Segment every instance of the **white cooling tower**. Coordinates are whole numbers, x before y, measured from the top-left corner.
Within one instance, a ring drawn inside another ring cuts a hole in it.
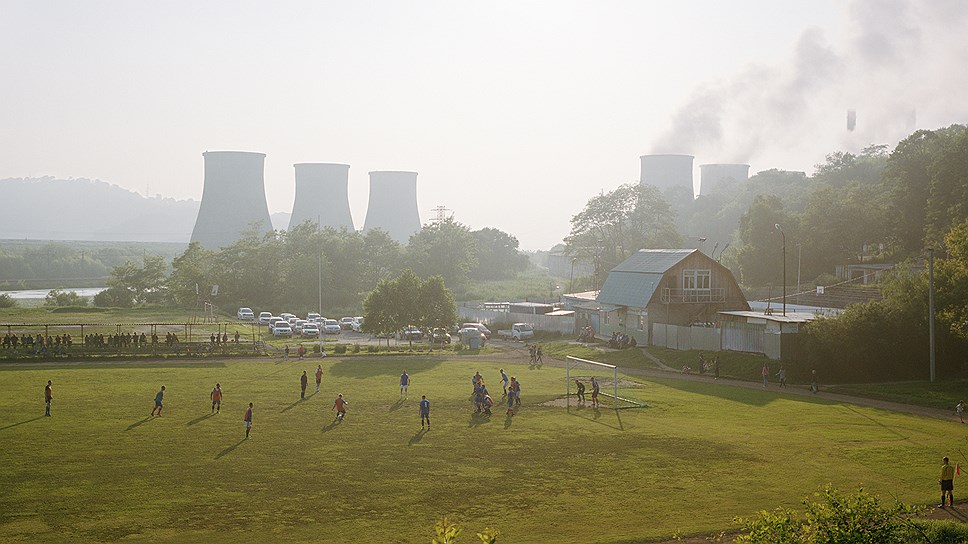
[[[202,198],[191,240],[200,242],[204,248],[217,249],[230,245],[240,239],[243,232],[255,228],[261,235],[272,229],[265,193],[264,173],[265,153],[227,151],[210,151],[204,153],[204,185]]]
[[[749,170],[750,166],[747,164],[705,164],[700,166],[700,195],[708,195],[717,187],[724,183],[745,182],[749,177]]]
[[[416,195],[416,172],[394,171],[369,171],[370,180],[369,201],[363,230],[380,229],[387,231],[391,238],[403,244],[407,243],[411,235],[419,231],[421,227]]]
[[[322,163],[295,163],[295,198],[289,225],[290,229],[308,220],[318,224],[320,228],[326,227],[354,229],[348,198],[348,175],[349,165]]]
[[[691,191],[693,187],[693,164],[694,156],[677,154],[652,154],[641,156],[640,183],[656,186],[661,190],[678,186],[687,187]]]

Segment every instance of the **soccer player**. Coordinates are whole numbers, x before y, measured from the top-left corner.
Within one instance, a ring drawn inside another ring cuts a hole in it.
[[[212,413],[220,413],[220,408],[222,396],[222,392],[220,388],[220,384],[218,382],[215,387],[212,391],[210,396],[212,401]]]
[[[963,414],[964,414],[965,406],[965,401],[961,400],[956,406],[956,415],[958,415],[960,419],[961,423],[964,423]]]
[[[514,399],[517,406],[521,406],[521,391],[520,382],[513,377],[511,377],[513,393]]]
[[[301,395],[301,399],[305,400],[305,392],[308,386],[308,379],[307,372],[304,370],[300,379]]]
[[[594,407],[598,407],[599,405],[598,397],[600,388],[599,384],[594,376],[591,378],[592,390],[592,402]]]
[[[504,394],[506,397],[508,387],[509,379],[503,368],[501,369],[500,370],[501,378],[503,386]]]
[[[342,421],[345,416],[346,411],[346,407],[349,403],[344,399],[342,394],[340,393],[334,402],[333,408],[337,411],[336,419]]]
[[[953,481],[955,474],[955,467],[949,464],[949,458],[944,456],[940,474],[941,496],[941,503],[939,504],[939,508],[945,508],[946,495],[948,500],[948,505],[953,506]]]
[[[318,394],[320,386],[323,372],[321,365],[318,365],[318,366],[315,373],[316,385],[316,391]]]
[[[404,370],[400,377],[400,396],[406,399],[408,396],[408,387],[410,383],[410,378],[406,370]]]
[[[254,403],[250,402],[247,410],[244,417],[245,431],[245,438],[248,439],[252,425],[253,408],[253,404]]]
[[[484,395],[483,403],[484,415],[488,416],[492,415],[491,407],[493,406],[493,400],[489,394]]]
[[[50,408],[51,410],[52,392],[52,381],[49,379],[45,387],[45,403],[46,407],[45,416],[47,417],[51,417]]]
[[[508,396],[508,404],[506,414],[510,416],[515,415],[513,410],[515,397],[514,392],[513,386],[514,388],[514,379],[512,376],[511,380],[511,384]]]
[[[154,402],[154,407],[152,410],[151,415],[154,416],[157,409],[158,414],[157,414],[160,418],[162,415],[163,403],[163,399],[166,388],[163,384],[160,390],[156,395]]]
[[[580,380],[576,378],[575,381],[577,389],[577,393],[576,395],[579,401],[583,403],[585,402],[585,386]]]
[[[427,399],[425,395],[423,395],[419,405],[419,409],[421,418],[421,428],[424,429],[424,422],[426,419],[426,424],[428,431],[430,428],[430,418],[429,414],[430,410],[430,403]]]
[[[285,345],[284,352],[284,359],[288,360],[289,358],[290,349],[288,345]]]

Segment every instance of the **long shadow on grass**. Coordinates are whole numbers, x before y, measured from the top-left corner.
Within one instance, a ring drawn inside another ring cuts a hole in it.
[[[422,429],[411,437],[408,442],[408,446],[412,446],[420,442],[427,431]]]
[[[213,412],[214,413],[207,414],[194,419],[185,424],[187,425],[185,426],[192,426],[212,417],[216,414]]]
[[[909,437],[902,434],[896,431],[896,430],[861,412],[854,407],[849,405],[845,405],[845,408],[859,416],[864,418],[870,421],[878,426],[902,439],[908,439]]]
[[[404,404],[405,403],[404,399],[401,398],[389,407],[389,411],[392,412],[399,410]]]
[[[808,403],[828,405],[839,404],[838,402],[818,397],[800,395],[795,393],[785,394],[784,390],[772,385],[767,388],[757,387],[753,388],[742,386],[730,385],[729,380],[721,380],[717,381],[710,377],[708,381],[680,380],[665,378],[649,378],[645,380],[654,382],[670,388],[690,393],[715,397],[754,406],[763,407],[780,398]]]
[[[0,427],[0,431],[28,423],[39,420],[44,418],[46,416],[38,416],[31,419],[26,420],[16,423],[10,424],[4,427]]]
[[[945,513],[947,513],[950,517],[959,522],[965,523],[964,522],[968,521],[968,516],[958,511],[954,507],[944,508]]]
[[[582,418],[588,421],[614,429],[624,431],[624,427],[618,410],[606,410],[613,411],[616,417],[617,425],[608,423],[607,421],[602,419],[603,411],[599,408],[587,408],[580,405],[576,407],[568,407],[566,412],[570,415]]]
[[[174,359],[169,363],[155,361],[142,363],[134,362],[79,362],[75,364],[60,364],[52,365],[42,362],[31,364],[27,363],[15,366],[8,366],[0,365],[0,372],[13,371],[35,370],[40,367],[46,370],[81,370],[101,368],[118,369],[156,369],[163,368],[167,369],[183,367],[195,369],[200,368],[224,368],[226,363],[210,362],[201,362],[189,361],[181,359]]]
[[[233,451],[246,441],[243,439],[238,442],[224,449],[214,457],[218,459],[233,452]]]
[[[322,432],[325,433],[330,431],[334,429],[342,423],[342,419],[334,419],[331,423],[321,429]]]
[[[411,375],[431,370],[440,365],[442,361],[438,359],[404,359],[383,357],[375,358],[357,358],[342,360],[334,364],[330,372],[330,376],[345,378],[367,378],[381,376],[400,376],[404,369]]]
[[[468,427],[472,428],[491,422],[491,417],[484,414],[476,413],[476,412],[471,414],[469,421]]]
[[[288,406],[282,409],[280,413],[284,413],[301,404],[307,401],[315,395],[315,392],[308,397],[299,399],[294,402]]]
[[[144,418],[140,420],[133,423],[126,428],[126,431],[129,431],[149,421],[154,419],[154,417],[152,416],[145,416]]]

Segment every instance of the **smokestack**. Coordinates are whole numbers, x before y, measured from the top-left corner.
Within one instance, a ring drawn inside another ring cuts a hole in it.
[[[661,190],[677,186],[688,187],[691,192],[693,188],[693,164],[694,156],[677,154],[653,154],[640,156],[641,166],[640,183],[656,186]]]
[[[732,182],[742,182],[749,179],[749,164],[705,164],[700,166],[700,190],[699,195],[704,196],[709,195],[716,187],[723,183]]]
[[[354,229],[348,198],[348,175],[349,165],[322,163],[295,163],[295,198],[289,225],[289,230],[308,220],[318,224],[320,228],[326,227]]]
[[[265,194],[264,171],[265,153],[226,151],[204,152],[204,185],[202,198],[191,240],[200,242],[204,248],[217,249],[230,245],[241,238],[243,232],[255,228],[263,235],[272,228]]]
[[[369,201],[364,226],[364,231],[377,228],[387,231],[391,238],[403,244],[407,243],[410,236],[420,230],[421,226],[416,197],[416,172],[392,171],[369,171],[370,181]]]

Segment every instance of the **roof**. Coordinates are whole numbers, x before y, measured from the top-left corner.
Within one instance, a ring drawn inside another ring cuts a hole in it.
[[[610,271],[597,298],[599,302],[623,306],[645,308],[657,287],[660,283],[664,274],[697,249],[643,249],[636,252]]]
[[[811,321],[819,317],[815,314],[806,312],[788,312],[785,316],[779,313],[770,314],[766,314],[761,311],[720,311],[719,314],[758,319],[783,323],[803,323]]]

